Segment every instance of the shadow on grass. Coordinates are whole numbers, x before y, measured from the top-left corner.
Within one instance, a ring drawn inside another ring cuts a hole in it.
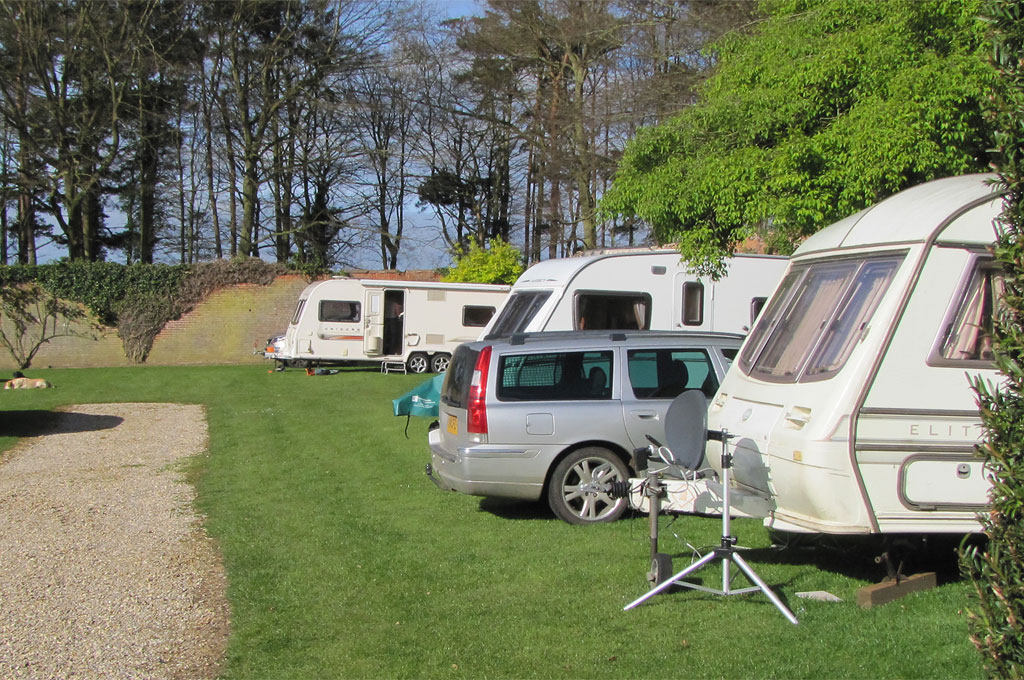
[[[799,536],[781,540],[771,547],[743,551],[744,558],[751,563],[805,565],[851,578],[876,583],[886,579],[893,571],[905,576],[926,572],[935,572],[940,585],[961,580],[957,549],[960,542],[960,536],[911,537],[889,536]]]
[[[553,513],[545,503],[538,501],[528,501],[485,497],[481,499],[479,506],[480,511],[489,513],[504,519],[517,520],[550,520],[554,519]]]
[[[88,414],[72,412],[59,412],[40,410],[30,411],[0,411],[0,436],[30,437],[56,433],[72,433],[112,429],[123,422],[123,418],[117,416]]]

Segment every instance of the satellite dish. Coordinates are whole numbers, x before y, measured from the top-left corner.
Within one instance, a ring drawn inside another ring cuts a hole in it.
[[[671,451],[674,464],[690,470],[696,470],[704,457],[704,451],[707,438],[707,401],[702,390],[692,389],[683,392],[673,400],[666,413],[665,424],[666,447]]]

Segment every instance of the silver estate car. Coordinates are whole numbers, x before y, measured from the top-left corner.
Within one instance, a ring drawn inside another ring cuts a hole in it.
[[[432,457],[426,473],[442,488],[479,496],[537,500],[545,498],[556,516],[570,523],[583,524],[617,519],[627,507],[627,500],[610,494],[612,482],[628,480],[633,473],[632,451],[648,444],[645,434],[664,442],[664,415],[674,397],[687,389],[699,389],[710,400],[742,342],[740,334],[642,331],[572,331],[517,335],[499,340],[484,340],[460,345],[454,353],[442,387],[438,424],[428,433]]]

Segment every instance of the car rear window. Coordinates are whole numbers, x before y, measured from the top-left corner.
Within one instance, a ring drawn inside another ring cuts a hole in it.
[[[469,391],[479,352],[466,345],[460,345],[455,350],[449,366],[445,374],[441,392],[441,401],[447,405],[457,408],[464,408],[468,399]]]
[[[597,400],[610,398],[613,372],[613,351],[607,350],[590,352],[557,352],[505,355],[500,358],[498,369],[499,381],[496,388],[497,399],[504,401]]]

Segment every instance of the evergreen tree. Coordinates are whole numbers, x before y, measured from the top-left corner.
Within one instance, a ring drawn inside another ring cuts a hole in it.
[[[981,379],[974,380],[986,436],[979,449],[993,481],[990,510],[981,517],[988,544],[983,550],[974,547],[963,550],[963,568],[974,584],[976,599],[969,612],[970,637],[982,655],[985,671],[992,678],[1024,678],[1024,451],[1021,444],[1024,439],[1024,212],[1024,8],[1024,0],[989,0],[984,11],[994,33],[994,58],[1005,88],[994,94],[991,118],[994,123],[999,181],[1006,197],[998,225],[996,260],[1004,267],[1005,283],[1002,311],[995,323],[994,344],[996,363],[1004,379],[1000,385],[985,384]]]

